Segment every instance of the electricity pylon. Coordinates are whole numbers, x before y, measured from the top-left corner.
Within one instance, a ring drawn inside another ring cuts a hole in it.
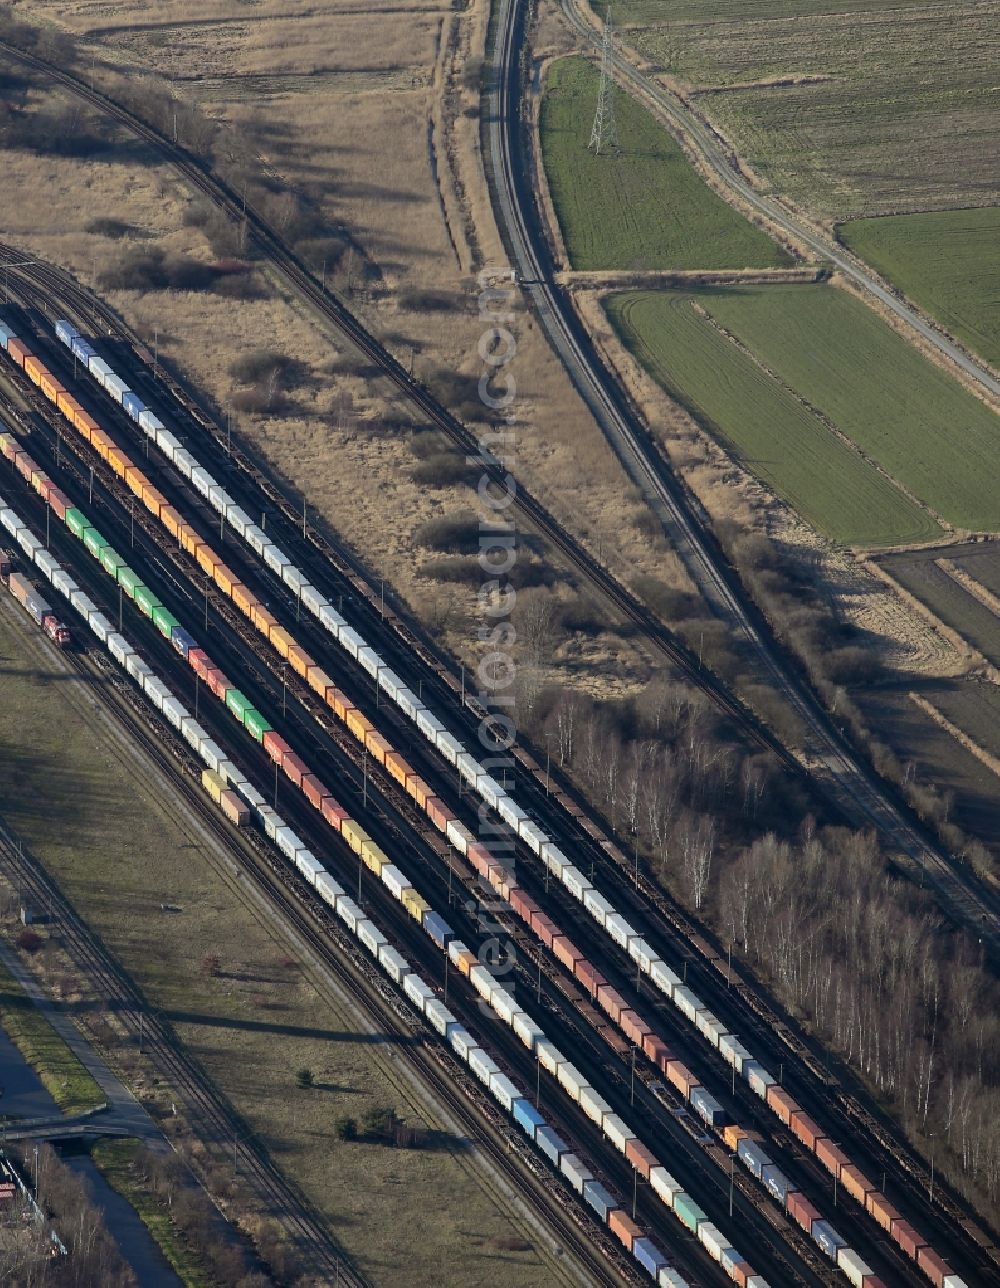
[[[613,52],[613,33],[610,6],[606,13],[603,29],[600,84],[596,109],[589,146],[597,155],[604,151],[619,152],[618,134],[614,106]]]

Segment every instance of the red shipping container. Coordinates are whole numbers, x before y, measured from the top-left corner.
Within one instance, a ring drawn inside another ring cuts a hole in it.
[[[642,1230],[623,1209],[614,1209],[608,1219],[609,1228],[619,1239],[630,1253],[635,1239],[642,1237]]]
[[[324,799],[321,809],[323,817],[328,823],[339,831],[344,821],[349,818],[349,814],[331,795]]]
[[[558,960],[571,972],[575,972],[576,963],[581,959],[582,955],[573,943],[564,935],[559,935],[553,940],[552,949]]]
[[[658,1158],[644,1145],[636,1137],[627,1141],[625,1154],[627,1159],[644,1178],[648,1180],[651,1169],[660,1165]]]
[[[695,1077],[680,1060],[669,1060],[664,1071],[668,1079],[681,1093],[687,1099],[693,1087],[700,1085]]]
[[[767,1097],[767,1104],[775,1112],[782,1122],[788,1125],[792,1114],[798,1111],[800,1107],[794,1099],[777,1084],[773,1084],[768,1088]]]
[[[811,1233],[812,1225],[815,1220],[821,1219],[820,1214],[813,1204],[800,1192],[794,1191],[787,1196],[786,1205],[788,1212],[807,1234]]]
[[[524,922],[530,925],[532,915],[539,911],[536,903],[525,891],[518,887],[510,892],[509,899],[515,911]]]
[[[277,763],[281,763],[285,754],[289,749],[287,742],[276,730],[270,730],[263,735],[263,746],[270,758]]]
[[[816,1144],[815,1151],[818,1159],[835,1178],[839,1178],[840,1168],[850,1163],[850,1159],[838,1145],[828,1138],[821,1138]]]
[[[876,1187],[863,1175],[857,1167],[851,1165],[842,1167],[839,1180],[844,1189],[863,1206],[865,1206],[867,1193]]]
[[[822,1131],[811,1117],[803,1111],[798,1111],[791,1116],[790,1123],[792,1131],[810,1150],[814,1150],[818,1140],[822,1138]]]
[[[651,1032],[649,1025],[634,1010],[624,1010],[619,1017],[619,1023],[627,1038],[636,1046],[641,1046],[646,1035]]]
[[[323,799],[330,795],[329,791],[313,773],[306,773],[302,780],[301,787],[304,794],[311,804],[321,810]]]
[[[291,750],[287,750],[282,757],[281,766],[284,773],[296,787],[301,787],[303,779],[308,772],[308,767],[302,759]]]
[[[586,959],[581,959],[577,964],[575,971],[577,977],[587,990],[591,997],[595,997],[600,988],[606,986],[607,982],[603,974]]]
[[[438,797],[434,796],[428,800],[426,809],[431,822],[442,832],[446,831],[447,824],[454,816],[450,810]]]
[[[224,702],[228,691],[235,687],[230,679],[219,668],[214,668],[206,677],[206,683],[215,697]]]
[[[945,1276],[953,1273],[947,1262],[928,1245],[919,1250],[917,1258],[917,1265],[930,1279],[936,1288],[942,1288]]]
[[[213,665],[208,655],[201,648],[193,648],[188,651],[187,658],[188,664],[196,673],[203,681]]]
[[[911,1259],[916,1259],[920,1249],[927,1245],[926,1239],[916,1231],[914,1227],[907,1221],[903,1219],[897,1219],[892,1222],[890,1229],[890,1234],[893,1239]]]
[[[657,1069],[661,1069],[661,1061],[671,1058],[670,1049],[660,1036],[651,1030],[644,1037],[642,1043],[643,1051]]]
[[[890,1231],[893,1221],[899,1217],[899,1213],[883,1194],[873,1190],[867,1195],[866,1206],[869,1213],[886,1231]]]
[[[597,990],[596,999],[598,1004],[613,1020],[617,1024],[623,1011],[627,1009],[627,1004],[618,992],[609,985],[605,985]]]
[[[537,913],[532,916],[531,929],[547,948],[551,948],[553,940],[559,929],[545,913]]]
[[[61,520],[64,520],[67,509],[71,508],[71,503],[68,497],[56,486],[51,487],[49,497],[49,502],[53,510]]]

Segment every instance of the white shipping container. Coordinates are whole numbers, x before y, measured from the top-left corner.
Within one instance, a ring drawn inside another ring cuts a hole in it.
[[[182,723],[181,730],[183,737],[196,752],[208,735],[201,725],[192,717],[186,716]]]
[[[415,718],[419,731],[433,744],[437,745],[438,735],[447,732],[441,720],[424,706],[420,706],[417,711]]]
[[[476,787],[479,778],[483,771],[478,761],[467,751],[463,749],[456,757],[456,767],[461,775],[471,786]]]
[[[611,1113],[611,1107],[605,1099],[593,1088],[588,1086],[581,1088],[579,1100],[580,1106],[590,1119],[594,1121],[598,1126],[602,1125],[605,1115]]]
[[[397,705],[405,716],[412,721],[416,719],[417,713],[421,705],[419,698],[407,687],[403,686],[397,692],[395,701]]]
[[[492,1076],[500,1070],[494,1061],[482,1048],[478,1048],[469,1055],[469,1066],[479,1080],[489,1086]]]
[[[150,669],[137,652],[131,651],[126,655],[125,664],[126,668],[131,676],[141,684],[144,684],[145,677],[151,673]]]
[[[161,426],[146,431],[155,442],[159,450],[173,463],[177,452],[182,449],[182,444],[174,434]],[[143,414],[148,416],[148,412]]]
[[[211,474],[200,465],[192,470],[191,477],[192,484],[201,495],[207,499],[209,498],[211,489],[215,482]]]
[[[942,1288],[967,1288],[965,1281],[958,1275],[951,1274],[944,1276]]]
[[[310,884],[314,886],[319,872],[323,870],[323,865],[308,851],[300,851],[296,856],[296,866],[301,874]]]
[[[719,1041],[726,1031],[724,1023],[710,1012],[706,1010],[698,1013],[696,1022],[699,1030],[713,1046],[718,1047]]]
[[[243,539],[258,556],[262,556],[265,548],[270,543],[264,532],[254,523],[250,523],[247,527],[243,535]]]
[[[328,604],[319,611],[319,619],[324,628],[336,638],[342,629],[346,627],[345,619],[333,606]]]
[[[367,645],[358,649],[356,660],[360,666],[374,678],[376,678],[384,664],[379,654],[372,648]]]
[[[263,557],[265,564],[281,577],[284,569],[290,561],[281,549],[273,541],[264,546]]]
[[[528,1049],[534,1051],[538,1041],[544,1037],[544,1032],[531,1016],[523,1011],[518,1011],[513,1017],[512,1026],[516,1035]]]
[[[670,1267],[665,1267],[660,1270],[658,1283],[660,1288],[689,1288],[688,1281],[683,1278],[679,1272]],[[754,1288],[767,1288],[763,1284]]]
[[[868,1264],[857,1252],[849,1248],[839,1248],[837,1256],[837,1264],[854,1288],[862,1288],[865,1277],[874,1273]]]
[[[519,829],[519,834],[523,840],[535,854],[540,856],[542,846],[547,840],[546,835],[539,826],[530,819],[526,819]]]
[[[664,1203],[672,1208],[676,1194],[682,1192],[683,1186],[664,1167],[658,1166],[651,1169],[649,1177],[650,1185]]]
[[[576,1154],[568,1153],[561,1158],[560,1164],[561,1170],[577,1193],[582,1194],[585,1182],[589,1181],[594,1179],[593,1174],[590,1170]]]
[[[463,823],[455,819],[450,819],[446,827],[446,836],[449,841],[463,856],[467,853],[468,845],[473,839],[471,832]]]
[[[59,565],[51,553],[43,548],[39,548],[34,555],[35,562],[47,578],[51,581]]]
[[[395,702],[398,694],[404,685],[400,677],[389,667],[383,666],[378,677],[378,682],[383,691]]]
[[[468,1061],[472,1052],[479,1049],[475,1040],[465,1028],[460,1025],[452,1031],[449,1039],[453,1048],[463,1060]]]
[[[173,464],[184,476],[190,479],[193,473],[198,467],[198,463],[195,457],[188,451],[182,447],[175,450]]]
[[[351,627],[344,625],[338,629],[338,638],[339,642],[352,658],[357,658],[359,651],[368,646],[361,636]]]
[[[774,1084],[776,1080],[759,1062],[752,1060],[744,1063],[743,1074],[748,1080],[752,1090],[761,1098],[766,1099],[768,1088]]]
[[[435,1030],[442,1036],[447,1036],[448,1025],[457,1022],[455,1017],[439,999],[433,997],[425,1004],[424,1014]]]
[[[466,945],[461,941],[456,938],[451,940],[448,946],[448,952],[451,962],[457,966],[459,958],[462,953],[469,951]]]
[[[674,988],[673,999],[675,1006],[691,1021],[695,1023],[698,1011],[705,1009],[704,1004],[692,991],[685,986],[682,985]]]
[[[650,975],[654,983],[668,998],[672,996],[673,989],[682,983],[681,978],[662,961],[652,963]]]
[[[524,810],[515,802],[509,793],[505,793],[498,803],[498,811],[502,819],[516,832],[522,823],[527,820],[528,816]]]
[[[539,856],[552,874],[562,881],[565,869],[570,865],[570,861],[560,848],[550,841],[544,840],[540,846]]]
[[[611,1113],[604,1116],[602,1127],[604,1135],[624,1154],[629,1141],[635,1139],[635,1134],[617,1114]]]
[[[511,1026],[514,1016],[518,1011],[518,1007],[513,995],[498,985],[495,985],[490,996],[490,1004],[499,1017],[507,1024]]]
[[[294,861],[296,854],[305,848],[301,838],[286,824],[278,829],[274,838],[278,847],[287,858]]]
[[[568,1061],[560,1065],[558,1072],[558,1080],[573,1100],[579,1102],[581,1093],[585,1087],[589,1085],[583,1073]]]
[[[409,888],[409,881],[399,868],[392,864],[387,864],[382,868],[381,879],[395,898],[400,900],[405,889]]]
[[[325,607],[329,607],[328,602],[320,591],[313,585],[306,583],[301,589],[301,601],[304,607],[318,617]]]
[[[114,632],[109,637],[106,643],[108,650],[112,656],[120,665],[125,666],[128,655],[135,651],[123,635]]]
[[[261,822],[268,839],[274,841],[279,830],[284,826],[284,822],[280,815],[270,805],[264,805],[258,811]]]
[[[475,989],[485,1000],[489,1001],[494,984],[494,976],[482,965],[472,966],[469,976],[470,981]]]
[[[729,1246],[729,1242],[714,1224],[708,1221],[703,1221],[698,1226],[697,1237],[715,1261],[721,1261],[722,1252]]]
[[[52,585],[65,597],[69,599],[76,588],[76,584],[72,577],[66,570],[60,568],[52,575]]]
[[[618,913],[611,913],[605,917],[605,928],[613,940],[623,948],[627,948],[630,940],[638,934],[622,915]]]
[[[97,612],[90,615],[88,619],[88,624],[92,632],[101,643],[105,644],[113,629],[111,624],[105,616],[101,612]]]
[[[462,743],[449,732],[443,730],[438,733],[436,740],[436,745],[439,752],[450,764],[455,765],[459,756],[463,751]]]
[[[608,915],[614,915],[614,909],[610,902],[595,889],[592,888],[584,892],[583,903],[586,910],[601,926],[605,926]]]
[[[162,705],[162,713],[171,725],[176,729],[180,729],[182,721],[185,717],[185,709],[182,703],[172,695],[165,698]]]
[[[326,871],[317,876],[316,888],[325,901],[334,907],[337,899],[345,893],[342,886]],[[246,795],[245,791],[240,794]]]
[[[405,958],[394,948],[388,944],[383,944],[378,951],[378,959],[380,964],[386,972],[397,984],[402,982],[410,968]]]
[[[265,797],[253,785],[242,779],[236,788],[247,803],[254,811],[259,813],[260,808],[265,804]]]
[[[338,899],[336,910],[338,914],[348,927],[351,932],[355,933],[358,922],[363,919],[363,913],[356,903],[348,896],[344,896]]]
[[[504,1074],[497,1072],[490,1077],[490,1092],[507,1112],[511,1111],[514,1101],[521,1097],[521,1092],[513,1082]]]
[[[561,878],[567,889],[578,901],[582,900],[585,891],[592,888],[592,884],[588,878],[573,865],[568,865],[563,870]]]
[[[496,780],[487,774],[482,774],[475,785],[479,793],[491,808],[496,809],[503,794],[503,790]]]
[[[553,1075],[557,1074],[559,1065],[565,1062],[566,1058],[560,1050],[548,1038],[542,1038],[536,1044],[536,1053],[539,1061],[546,1070]]]
[[[248,528],[252,525],[252,521],[247,513],[240,506],[232,506],[228,512],[226,517],[229,524],[240,537],[244,538]]]
[[[433,991],[416,973],[411,973],[406,978],[404,985],[404,991],[416,1007],[423,1013],[426,1003],[435,997]]]

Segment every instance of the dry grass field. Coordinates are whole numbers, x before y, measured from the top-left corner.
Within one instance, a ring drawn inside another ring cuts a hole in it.
[[[768,0],[734,6],[715,0],[693,0],[669,11],[653,0],[628,0],[614,9],[618,25],[631,27],[625,38],[667,74],[699,95],[698,106],[730,139],[752,168],[779,191],[826,219],[993,203],[1000,198],[995,70],[1000,9],[995,0],[901,4],[862,0],[857,4]]]
[[[486,1280],[501,1257],[508,1283],[539,1286],[553,1282],[554,1270],[475,1158],[461,1150],[409,1150],[335,1140],[334,1122],[341,1113],[361,1119],[374,1105],[392,1106],[410,1125],[442,1126],[401,1075],[398,1055],[297,965],[294,951],[250,905],[191,816],[117,737],[111,737],[92,693],[63,670],[56,654],[40,654],[36,630],[3,592],[0,617],[0,794],[5,818],[40,858],[91,926],[137,981],[151,1005],[167,1021],[320,1210],[328,1216],[337,1237],[379,1285],[461,1285]],[[317,1085],[305,1092],[295,1087],[295,1070],[311,1068]],[[201,969],[206,954],[219,957],[216,975]]]

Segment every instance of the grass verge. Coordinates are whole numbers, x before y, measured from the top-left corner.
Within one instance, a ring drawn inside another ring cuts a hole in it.
[[[100,1141],[90,1151],[95,1164],[109,1183],[134,1209],[171,1267],[187,1288],[208,1288],[211,1282],[195,1253],[182,1242],[168,1212],[136,1173],[136,1162],[142,1145],[134,1137]]]
[[[105,1098],[99,1086],[44,1016],[24,993],[20,985],[0,962],[0,1023],[29,1064],[33,1067],[45,1087],[65,1114],[74,1115],[103,1106]]]
[[[839,235],[844,244],[884,275],[968,347],[990,363],[1000,364],[1000,327],[997,322],[997,300],[1000,295],[1000,263],[995,250],[1000,241],[1000,208],[991,207],[857,220],[840,226]]]
[[[592,63],[576,56],[555,63],[548,74],[542,106],[540,128],[545,173],[573,269],[721,269],[764,268],[791,264],[791,258],[764,234],[712,191],[691,166],[678,144],[639,103],[614,87],[620,153],[595,154],[588,146],[600,79]]]
[[[844,544],[874,547],[931,539],[942,530],[931,517],[856,451],[844,442],[819,414],[715,326],[711,318],[724,293],[634,292],[611,297],[605,307],[621,338],[659,383],[694,413],[744,465],[823,533]]]

